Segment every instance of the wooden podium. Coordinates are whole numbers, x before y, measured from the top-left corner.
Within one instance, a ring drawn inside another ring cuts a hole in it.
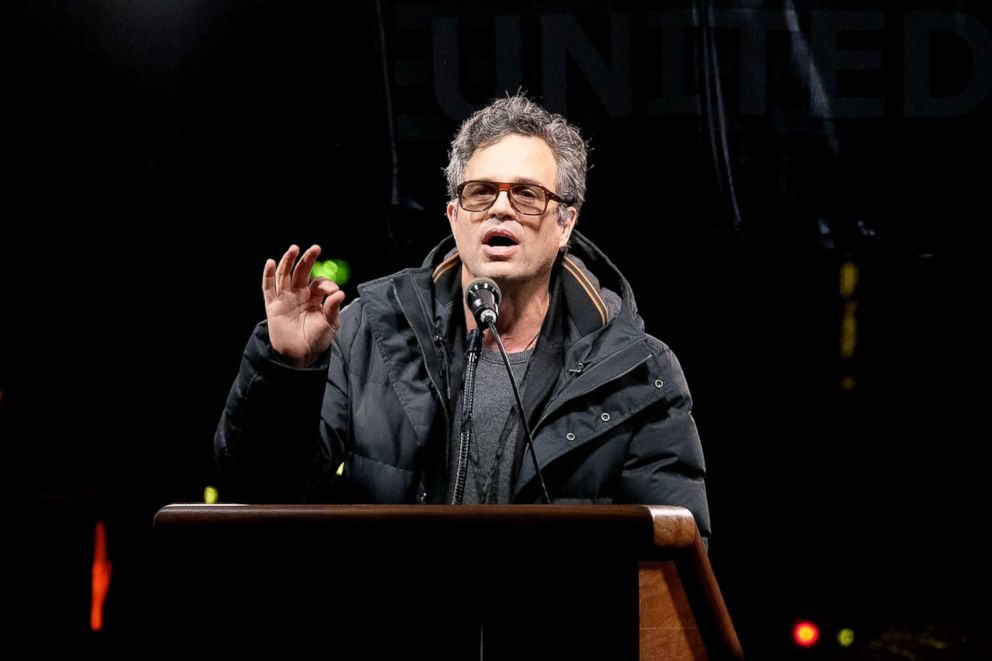
[[[206,657],[319,655],[329,659],[684,659],[740,659],[743,654],[691,514],[684,508],[628,505],[398,506],[356,505],[176,505],[161,508],[154,520],[164,653],[172,658]]]

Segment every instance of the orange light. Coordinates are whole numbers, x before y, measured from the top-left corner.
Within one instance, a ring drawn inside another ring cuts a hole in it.
[[[819,630],[813,623],[806,621],[796,624],[793,634],[796,644],[805,647],[811,647],[818,641],[819,635]]]
[[[90,622],[91,631],[101,631],[103,627],[103,606],[110,583],[111,573],[111,565],[107,558],[106,547],[106,529],[102,520],[97,520],[94,539],[94,552],[92,570],[92,592]]]

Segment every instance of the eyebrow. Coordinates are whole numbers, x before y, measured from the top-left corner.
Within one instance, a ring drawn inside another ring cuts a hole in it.
[[[512,183],[529,184],[543,186],[540,182],[531,178],[523,177],[512,177],[507,183]],[[474,178],[473,181],[481,181],[493,183],[498,183],[495,179],[489,178]]]
[[[528,178],[522,177],[514,177],[510,183],[521,183],[532,184],[542,186],[544,185],[536,180]]]

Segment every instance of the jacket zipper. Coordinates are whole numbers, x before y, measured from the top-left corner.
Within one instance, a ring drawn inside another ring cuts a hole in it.
[[[442,368],[442,377],[444,381],[445,389],[444,394],[445,398],[444,401],[439,402],[444,416],[445,424],[444,467],[445,473],[445,481],[450,470],[449,463],[452,439],[451,436],[452,425],[450,419],[448,409],[448,404],[451,400],[449,368],[445,343],[435,320],[434,337],[434,341],[441,358]],[[441,392],[437,391],[440,398]]]
[[[442,365],[442,377],[444,381],[446,401],[451,400],[449,367],[446,350],[446,346],[439,327],[440,318],[435,318],[434,332],[433,337],[434,342],[439,351]]]
[[[439,402],[444,416],[445,426],[445,469],[447,470],[447,462],[450,455],[451,435],[451,425],[450,418],[447,408],[447,402],[450,398],[450,389],[447,378],[447,362],[446,352],[439,334],[434,327],[433,340],[436,345],[440,342],[440,350],[445,376],[445,390],[441,391],[427,362],[426,350],[421,345],[422,357],[430,383],[439,400],[442,396],[442,392],[448,395],[448,400]],[[396,289],[395,282],[391,282],[391,287],[393,295],[409,324],[410,317]],[[423,471],[421,471],[420,480],[418,486],[417,501],[422,504],[426,503],[426,487],[422,487],[423,483]]]

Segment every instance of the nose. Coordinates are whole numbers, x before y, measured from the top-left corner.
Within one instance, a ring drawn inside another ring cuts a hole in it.
[[[497,197],[490,209],[492,215],[499,217],[513,216],[515,214],[515,210],[510,203],[508,190],[501,190],[497,195]]]

